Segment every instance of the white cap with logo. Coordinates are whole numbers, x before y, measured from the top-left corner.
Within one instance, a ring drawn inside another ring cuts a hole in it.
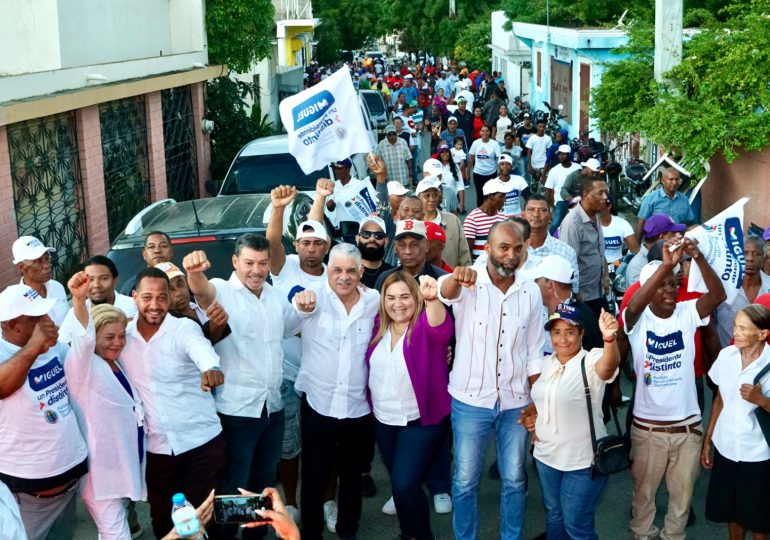
[[[408,235],[412,235],[417,237],[426,238],[427,234],[425,225],[423,221],[407,219],[408,220],[401,220],[397,222],[396,230],[394,239],[398,239],[403,236]]]
[[[363,227],[369,223],[373,223],[379,227],[383,232],[387,232],[385,221],[381,218],[375,215],[370,215],[361,220],[359,224],[359,231],[363,229]]]
[[[482,190],[484,196],[496,193],[508,193],[514,189],[513,182],[502,182],[499,178],[495,178],[488,181],[484,184]]]
[[[163,262],[155,265],[155,268],[159,269],[164,272],[167,276],[169,280],[179,276],[185,276],[184,272],[176,265],[170,262]]]
[[[423,173],[427,173],[433,176],[438,176],[443,174],[443,164],[438,160],[434,158],[428,158],[423,165]]]
[[[435,176],[427,176],[422,179],[417,185],[415,191],[417,195],[429,189],[441,190],[441,180]]]
[[[26,285],[18,284],[7,287],[0,295],[0,322],[9,321],[25,315],[33,317],[45,315],[50,312],[57,300],[53,298],[43,298],[37,291]]]
[[[407,194],[409,190],[399,181],[388,181],[387,186],[388,196],[401,196]]]
[[[547,255],[541,259],[534,268],[522,272],[527,279],[534,280],[540,278],[545,278],[563,284],[571,284],[573,280],[574,270],[570,262],[566,259],[558,255]]]
[[[511,155],[506,153],[504,153],[500,155],[498,159],[498,163],[506,163],[513,164],[513,159]]]
[[[296,240],[307,238],[317,238],[326,241],[328,238],[326,230],[323,224],[315,220],[307,220],[299,225],[297,228]]]
[[[29,261],[36,260],[43,256],[46,252],[56,252],[56,248],[46,247],[38,238],[31,236],[22,236],[15,241],[12,246],[13,264],[17,264],[23,261]]]

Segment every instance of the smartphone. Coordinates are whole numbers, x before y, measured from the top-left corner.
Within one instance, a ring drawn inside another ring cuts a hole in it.
[[[234,495],[227,496],[216,496],[214,499],[214,519],[216,523],[223,524],[237,524],[258,521],[269,521],[258,515],[254,510],[272,510],[272,501],[269,497]]]

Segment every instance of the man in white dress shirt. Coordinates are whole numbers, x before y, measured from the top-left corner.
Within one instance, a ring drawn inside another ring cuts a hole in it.
[[[169,296],[169,279],[162,270],[150,266],[136,275],[136,288],[133,293],[138,310],[137,316],[126,328],[126,345],[121,356],[121,363],[130,381],[138,392],[144,407],[147,439],[146,477],[153,531],[159,539],[171,529],[171,497],[181,491],[194,506],[199,506],[219,483],[225,462],[225,445],[211,390],[224,382],[219,358],[197,323],[187,318],[177,318],[168,314]]]
[[[294,296],[293,302],[301,317],[303,359],[295,385],[305,395],[301,411],[302,446],[310,451],[303,453],[301,507],[303,527],[302,536],[305,540],[322,539],[324,492],[335,460],[338,466],[339,484],[337,535],[344,540],[356,539],[362,504],[362,488],[361,477],[365,453],[363,433],[371,420],[371,409],[366,396],[368,373],[365,358],[379,304],[380,294],[359,284],[363,271],[360,252],[351,244],[339,244],[331,250],[327,267],[328,286],[317,292],[312,290],[301,291]]]
[[[227,467],[221,487],[223,493],[234,494],[240,486],[256,493],[273,484],[281,454],[285,419],[281,390],[283,378],[283,339],[296,333],[298,317],[283,294],[266,282],[272,255],[269,241],[262,235],[247,232],[236,241],[232,262],[234,270],[228,281],[217,278],[208,280],[204,272],[211,267],[204,251],[194,251],[184,258],[183,265],[188,274],[188,284],[201,308],[207,308],[216,300],[228,314],[232,333],[214,345],[221,359],[221,365],[228,383],[216,392],[215,399],[227,446]],[[266,527],[244,530],[244,538],[262,538],[266,533]],[[223,532],[225,536],[237,534],[237,529]]]
[[[521,228],[509,220],[492,225],[485,250],[489,258],[485,267],[457,267],[452,274],[439,278],[439,298],[454,310],[457,345],[454,365],[450,375],[449,391],[452,397],[452,423],[454,431],[455,466],[453,475],[454,535],[457,540],[476,540],[479,528],[478,487],[490,431],[495,430],[498,463],[501,480],[500,539],[521,538],[525,509],[525,460],[527,432],[518,422],[524,408],[531,402],[530,387],[540,372],[541,351],[544,337],[541,313],[542,301],[538,286],[533,281],[523,281],[515,274],[526,245]]]

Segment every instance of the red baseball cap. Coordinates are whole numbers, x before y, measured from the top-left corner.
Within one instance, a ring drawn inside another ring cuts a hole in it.
[[[439,225],[431,221],[425,221],[424,224],[425,224],[426,234],[428,240],[438,240],[445,244],[446,242],[446,234],[443,228]]]

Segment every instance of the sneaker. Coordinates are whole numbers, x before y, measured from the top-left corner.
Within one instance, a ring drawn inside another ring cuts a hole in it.
[[[451,513],[453,509],[451,497],[448,493],[435,494],[433,498],[435,512],[439,514],[446,514]]]
[[[139,523],[137,523],[135,527],[130,530],[131,539],[134,540],[142,536],[144,532],[143,529]]]
[[[375,496],[377,491],[377,487],[373,480],[372,476],[369,474],[362,474],[362,496],[366,498],[371,498]]]
[[[397,513],[396,507],[395,505],[394,498],[391,496],[385,503],[382,508],[382,513],[389,515],[396,515]]]
[[[326,524],[327,530],[332,533],[336,533],[336,525],[338,513],[338,509],[336,501],[331,500],[326,502],[325,502],[323,507],[324,513],[324,517]]]
[[[292,519],[295,524],[296,524],[297,528],[301,528],[301,516],[300,512],[297,507],[290,505],[285,506],[287,512]]]

